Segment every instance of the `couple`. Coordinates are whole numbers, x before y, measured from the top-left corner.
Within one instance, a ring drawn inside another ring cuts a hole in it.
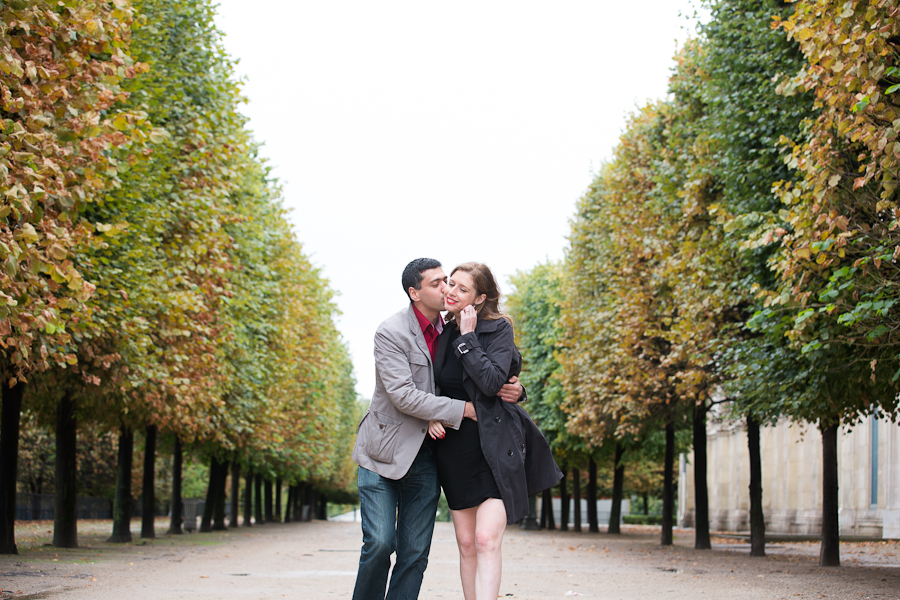
[[[556,484],[562,476],[542,435],[525,411],[515,403],[525,394],[516,377],[521,369],[521,357],[515,346],[511,324],[499,311],[500,291],[487,265],[466,262],[454,269],[448,281],[439,261],[423,258],[412,261],[403,271],[402,284],[411,305],[383,322],[375,333],[376,388],[369,408],[359,425],[352,458],[360,465],[358,477],[363,535],[363,543],[353,600],[408,600],[417,598],[428,559],[441,484],[445,488],[460,552],[460,572],[465,600],[494,600],[499,592],[501,572],[501,544],[505,526],[528,515],[528,497]],[[385,590],[392,552],[397,555],[386,597]],[[443,310],[449,313],[446,324],[440,315]]]

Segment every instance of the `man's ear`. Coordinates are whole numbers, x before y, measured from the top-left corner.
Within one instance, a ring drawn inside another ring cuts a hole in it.
[[[410,297],[413,302],[421,300],[420,299],[419,292],[420,291],[413,287],[409,287],[408,292]]]

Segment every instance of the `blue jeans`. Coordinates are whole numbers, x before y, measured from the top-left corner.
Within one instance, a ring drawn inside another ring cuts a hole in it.
[[[390,480],[360,466],[358,476],[363,542],[353,600],[413,600],[418,597],[430,549],[438,501],[440,494],[435,458],[430,445],[426,443],[422,447],[406,475],[398,480]],[[392,552],[397,554],[387,595],[385,591]]]

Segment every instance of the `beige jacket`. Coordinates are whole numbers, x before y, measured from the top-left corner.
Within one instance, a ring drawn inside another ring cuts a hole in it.
[[[389,479],[400,479],[407,473],[420,448],[425,437],[429,420],[440,420],[452,429],[458,429],[463,417],[465,401],[435,395],[435,385],[431,356],[411,303],[407,308],[388,318],[377,329],[374,341],[374,351],[376,370],[376,386],[370,406],[359,424],[352,457],[358,465]]]

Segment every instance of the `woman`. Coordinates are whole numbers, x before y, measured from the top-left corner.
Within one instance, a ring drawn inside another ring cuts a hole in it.
[[[474,402],[478,422],[465,419],[458,430],[445,430],[440,422],[432,421],[428,430],[435,443],[439,477],[450,507],[460,555],[460,572],[465,600],[496,599],[499,592],[501,573],[501,544],[506,525],[520,520],[528,515],[528,497],[556,484],[562,476],[552,457],[549,446],[527,413],[517,405],[501,401],[496,395],[508,378],[520,373],[522,361],[514,342],[513,329],[507,317],[499,312],[500,291],[488,266],[478,263],[463,263],[452,271],[444,298],[449,320],[439,338],[434,365],[435,380],[441,395]]]

